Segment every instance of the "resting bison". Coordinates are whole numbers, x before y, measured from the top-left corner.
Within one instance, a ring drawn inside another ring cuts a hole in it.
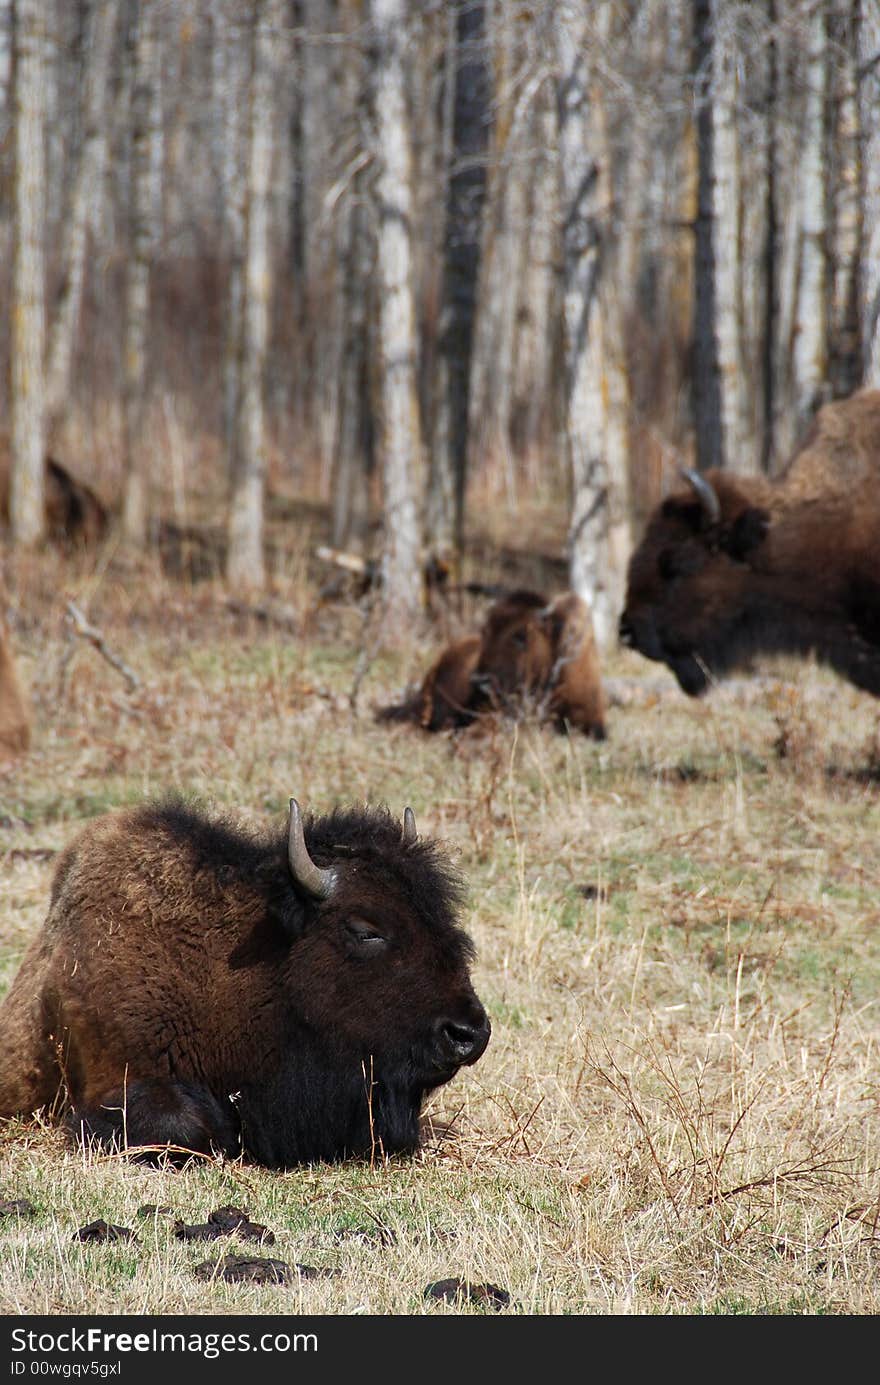
[[[734,478],[722,472],[684,473],[689,485],[663,502],[650,519],[641,542],[630,560],[626,604],[620,620],[620,639],[649,658],[667,663],[685,692],[694,696],[757,653],[814,654],[856,685],[880,696],[880,391],[865,391],[821,409],[810,437],[779,480]]]
[[[450,644],[429,669],[416,693],[404,702],[378,711],[381,720],[412,720],[431,731],[465,725],[484,712],[499,709],[517,712],[525,705],[533,705],[541,718],[552,721],[559,729],[576,728],[601,740],[605,735],[605,699],[589,607],[571,591],[550,600],[538,593],[519,589],[493,603],[487,612],[481,632]]]
[[[44,481],[44,494],[46,537],[48,541],[62,548],[90,547],[102,541],[106,535],[109,523],[108,512],[103,503],[89,486],[76,478],[54,458],[47,456],[45,460]],[[0,473],[0,519],[9,524],[9,457],[5,455]]]
[[[0,1013],[0,1116],[51,1108],[76,1132],[112,1146],[178,1146],[198,1152],[240,1153],[265,1166],[412,1151],[418,1146],[422,1098],[482,1055],[490,1036],[490,1023],[468,980],[472,945],[456,921],[462,888],[434,843],[417,838],[411,809],[401,825],[384,809],[340,810],[304,824],[293,799],[288,830],[262,840],[177,802],[110,814],[89,825],[59,858],[47,920],[27,952]]]
[[[2,609],[3,591],[0,585],[0,752],[18,752],[27,749],[30,739],[30,721],[26,699],[22,691],[13,659],[9,635]]]

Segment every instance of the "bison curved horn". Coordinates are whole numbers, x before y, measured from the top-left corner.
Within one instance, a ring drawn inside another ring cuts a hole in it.
[[[320,868],[314,863],[309,855],[305,842],[301,809],[296,799],[290,798],[290,819],[288,849],[288,858],[291,872],[296,882],[313,897],[326,900],[333,892],[337,881],[336,871],[331,868]]]
[[[717,495],[711,484],[704,477],[694,470],[687,468],[682,468],[682,476],[693,488],[699,499],[705,515],[710,524],[717,524],[721,517],[721,506]]]
[[[415,819],[412,807],[406,806],[404,813],[402,840],[402,844],[407,845],[413,844],[417,839],[417,832]]]

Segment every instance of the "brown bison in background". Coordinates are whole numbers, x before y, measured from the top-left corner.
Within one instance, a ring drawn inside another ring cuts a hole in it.
[[[574,592],[567,592],[550,601],[543,594],[519,589],[496,601],[488,610],[480,633],[459,639],[448,646],[429,669],[416,693],[401,703],[379,710],[380,720],[411,720],[431,731],[466,725],[486,711],[501,710],[517,713],[534,706],[540,718],[551,721],[559,729],[576,728],[600,740],[605,737],[605,698],[589,607]]]
[[[15,753],[26,750],[30,741],[30,719],[26,699],[21,687],[12,655],[10,638],[1,606],[0,607],[0,753],[7,752]],[[2,602],[2,590],[0,590],[0,602]]]
[[[50,455],[45,459],[44,486],[46,537],[49,542],[63,548],[91,547],[101,542],[106,535],[109,523],[108,511],[94,491]],[[9,522],[9,456],[6,452],[0,474],[0,518],[7,526]]]
[[[820,410],[809,438],[778,481],[733,477],[723,472],[685,473],[688,484],[657,507],[630,562],[626,603],[620,622],[620,639],[647,657],[668,664],[686,694],[700,695],[710,682],[761,653],[814,654],[856,685],[880,696],[880,391],[863,391]]]
[[[489,1020],[468,979],[473,946],[457,924],[462,888],[435,844],[418,838],[409,808],[402,824],[383,809],[348,809],[304,823],[292,799],[289,827],[262,840],[177,802],[110,814],[87,826],[59,858],[47,920],[28,950],[0,1012],[0,1116],[49,1108],[80,1136],[92,1136],[111,1147],[166,1146],[239,1154],[270,1167],[415,1150],[423,1097],[482,1056],[490,1035]]]

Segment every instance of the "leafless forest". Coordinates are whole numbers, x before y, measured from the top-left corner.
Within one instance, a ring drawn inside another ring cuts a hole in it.
[[[880,381],[880,7],[875,0],[542,0],[529,6],[506,0],[0,0],[0,280],[9,543],[29,547],[44,534],[43,457],[49,452],[109,502],[130,545],[149,544],[160,511],[208,488],[222,499],[229,583],[259,589],[267,582],[263,534],[267,490],[277,484],[332,504],[332,543],[381,562],[388,633],[418,614],[424,554],[462,554],[474,485],[489,469],[513,509],[543,488],[567,496],[569,582],[591,605],[601,648],[612,639],[632,533],[680,461],[772,472],[788,457],[820,401]]]

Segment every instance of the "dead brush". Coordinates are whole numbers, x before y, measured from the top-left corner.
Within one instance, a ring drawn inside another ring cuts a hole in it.
[[[821,1225],[836,1204],[839,1217],[849,1218],[857,1197],[865,1157],[871,1158],[860,1134],[859,1100],[841,1054],[844,1019],[850,1008],[847,994],[836,997],[830,1030],[823,1043],[802,1047],[797,1059],[777,1022],[768,1029],[760,1006],[743,1016],[736,1002],[699,1050],[676,1031],[634,1032],[630,1043],[615,1048],[589,1037],[585,1045],[586,1072],[613,1097],[627,1125],[635,1163],[678,1222],[691,1211],[722,1214],[714,1233],[737,1241],[772,1216],[789,1223],[792,1235],[805,1211]],[[874,1204],[862,1203],[862,1227]],[[645,1198],[644,1186],[633,1189],[637,1200]]]
[[[771,747],[778,761],[784,761],[799,774],[813,774],[817,768],[816,748],[819,738],[814,720],[809,714],[803,690],[791,684],[777,684],[769,695],[769,705],[776,728],[776,735]]]

